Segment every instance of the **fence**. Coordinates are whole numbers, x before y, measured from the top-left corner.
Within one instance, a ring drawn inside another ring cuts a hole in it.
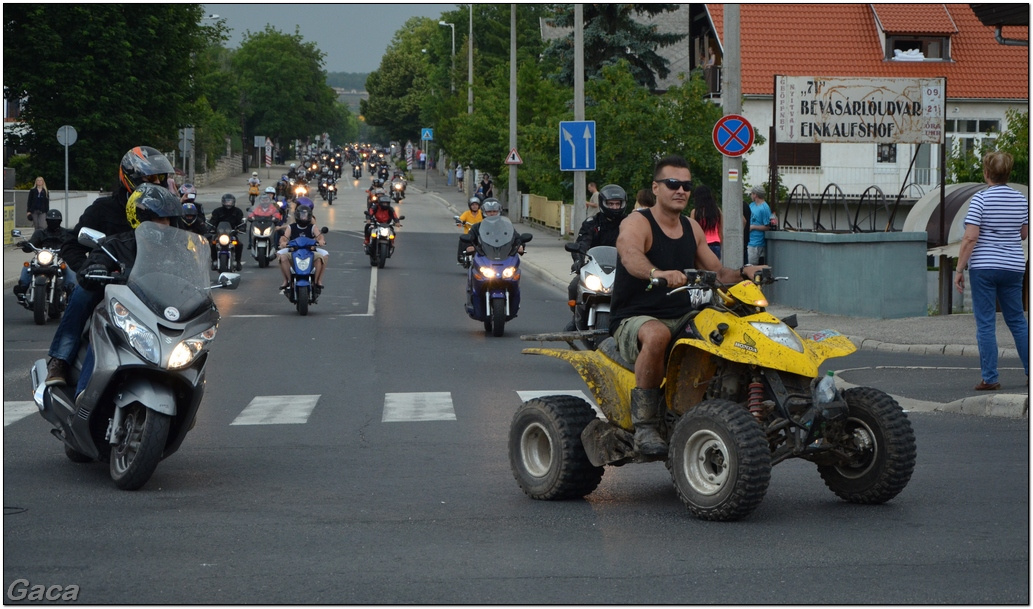
[[[572,227],[572,218],[573,206],[564,205],[562,201],[551,201],[543,196],[531,194],[528,197],[528,214],[527,219],[530,223],[556,230],[563,234],[576,234],[578,227]]]

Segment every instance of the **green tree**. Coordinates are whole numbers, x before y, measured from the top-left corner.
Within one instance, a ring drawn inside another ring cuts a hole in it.
[[[1010,181],[1029,186],[1030,159],[1029,154],[1030,143],[1029,124],[1029,111],[1023,112],[1009,109],[1006,113],[1007,125],[1006,129],[996,141],[997,149],[1011,154],[1014,160],[1014,165]]]
[[[360,113],[368,125],[381,127],[389,134],[390,138],[401,142],[418,139],[424,116],[424,107],[431,93],[428,78],[428,61],[423,50],[428,48],[428,42],[436,35],[437,23],[425,17],[413,17],[397,32],[382,58],[378,69],[368,75],[366,82],[369,99],[360,101]]]
[[[294,139],[306,139],[312,135],[326,132],[340,115],[335,109],[335,94],[326,82],[326,74],[323,68],[324,55],[314,43],[304,41],[300,33],[286,34],[269,25],[259,33],[246,32],[239,48],[233,55],[231,62],[236,77],[243,142],[248,149],[255,135],[263,135],[282,145]]]
[[[169,151],[175,148],[178,129],[206,113],[199,103],[198,75],[201,71],[200,59],[207,47],[221,36],[219,28],[198,26],[204,13],[200,4],[9,4],[4,7],[4,98],[21,101],[21,119],[28,127],[20,134],[5,136],[7,145],[29,153],[31,172],[53,178],[64,173],[64,149],[55,139],[59,126],[72,125],[78,133],[77,143],[69,149],[70,183],[74,188],[109,188],[114,182],[117,164],[126,150],[141,143]]]
[[[585,4],[583,10],[584,78],[588,81],[598,77],[605,66],[616,64],[619,60],[626,60],[636,81],[651,90],[657,89],[657,75],[662,79],[669,75],[668,61],[657,53],[657,49],[675,44],[685,38],[685,34],[664,34],[657,31],[656,25],[648,25],[636,20],[636,16],[655,16],[678,10],[678,4]],[[573,87],[574,47],[574,35],[572,30],[568,35],[553,41],[544,52],[546,60],[555,62],[560,69],[556,76],[561,83]],[[574,24],[574,9],[572,4],[553,5],[555,15],[552,21],[555,26],[572,28]]]

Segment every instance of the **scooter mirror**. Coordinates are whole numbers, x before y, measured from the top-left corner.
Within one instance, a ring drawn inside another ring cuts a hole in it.
[[[564,244],[564,248],[567,252],[576,253],[580,252],[579,244],[576,242],[568,242]],[[523,234],[522,237],[523,239]]]
[[[525,233],[520,235],[521,240],[523,243],[527,243],[531,241],[533,237],[533,234],[529,233]]]
[[[78,243],[88,247],[95,248],[99,246],[99,242],[106,236],[105,233],[85,227],[82,227],[78,235]]]
[[[220,287],[226,289],[234,290],[239,286],[241,275],[237,273],[232,273],[224,272],[219,275],[218,284],[211,287]]]
[[[11,236],[15,238],[21,237],[22,235],[21,231],[17,229],[12,229],[11,232]]]
[[[463,234],[459,236],[461,242],[468,244],[472,244],[473,242],[473,237],[469,234]]]
[[[328,228],[325,226],[320,229],[321,234],[327,234],[328,232]]]
[[[403,215],[398,217],[399,221],[404,220],[405,218],[405,216]]]

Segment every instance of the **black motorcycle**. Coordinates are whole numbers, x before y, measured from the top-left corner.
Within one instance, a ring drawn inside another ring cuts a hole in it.
[[[48,319],[59,319],[67,304],[68,292],[72,286],[66,286],[64,279],[66,266],[59,254],[59,250],[51,248],[39,248],[24,240],[14,244],[26,251],[35,251],[34,256],[28,264],[30,276],[30,282],[24,297],[20,302],[24,307],[33,312],[34,322],[38,325],[44,325]],[[13,229],[11,235],[16,238],[23,236],[19,230]]]

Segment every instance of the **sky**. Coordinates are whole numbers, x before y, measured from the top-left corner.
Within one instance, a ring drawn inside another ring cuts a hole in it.
[[[378,69],[384,52],[396,33],[410,17],[417,16],[439,19],[443,12],[457,10],[457,4],[435,4],[370,2],[366,3],[337,3],[329,4],[307,3],[283,4],[279,3],[203,4],[206,15],[218,15],[229,29],[229,40],[224,43],[227,48],[238,48],[245,31],[261,32],[268,23],[285,34],[293,34],[297,24],[304,42],[313,42],[324,54],[324,69],[328,72],[344,72],[367,73]]]

